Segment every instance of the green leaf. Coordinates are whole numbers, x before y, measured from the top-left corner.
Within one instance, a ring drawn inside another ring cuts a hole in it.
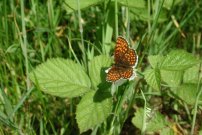
[[[135,126],[141,130],[143,126],[144,110],[144,109],[141,108],[137,110],[134,115],[136,115],[132,118],[132,122],[134,126]]]
[[[143,0],[136,0],[135,2],[130,0],[118,0],[118,2],[128,7],[137,8],[146,8],[146,2]],[[116,0],[114,0],[114,1],[115,1]]]
[[[1,111],[0,114],[0,121],[1,125],[3,125],[15,130],[17,130],[18,129],[17,124],[12,121],[6,114],[3,114],[5,113]]]
[[[160,86],[161,80],[160,70],[158,69],[149,69],[145,71],[145,74],[144,72],[146,82],[154,89],[156,90],[160,90]]]
[[[177,132],[172,129],[177,128],[175,129],[179,128],[175,126],[177,125],[174,125],[172,126],[173,128],[168,127],[164,128],[160,131],[160,135],[176,135],[176,133],[174,132]]]
[[[63,3],[63,8],[69,13],[74,12],[72,11],[78,10],[77,0],[65,0],[64,5]],[[95,5],[101,2],[104,2],[104,0],[89,0],[91,1],[87,0],[80,0],[79,3],[80,9],[87,8],[87,7]]]
[[[105,73],[106,75],[105,71],[106,67],[109,67],[111,63],[111,59],[108,57],[104,55],[100,55],[102,56],[98,56],[91,60],[93,61],[90,61],[89,66],[89,75],[91,79],[93,88],[95,88],[96,90],[97,86],[98,85],[103,81],[105,80]]]
[[[170,52],[165,58],[162,62],[160,68],[166,70],[184,70],[189,68],[193,66],[194,65],[198,64],[199,62],[193,55],[189,53],[184,51],[185,50],[174,50]]]
[[[202,135],[202,130],[200,130],[199,133],[199,135]]]
[[[118,2],[128,7],[135,8],[146,8],[147,2],[148,1],[142,0],[135,0],[135,2],[131,0],[118,0]],[[170,10],[170,8],[177,5],[182,2],[182,0],[161,0],[161,2],[163,1],[163,7]],[[153,7],[154,7],[155,1],[154,2],[152,6]]]
[[[180,97],[182,100],[191,105],[194,105],[195,103],[198,91],[197,88],[197,84],[183,84],[177,88],[176,91],[176,95]]]
[[[161,77],[163,81],[167,83],[170,87],[176,87],[180,85],[182,81],[183,73],[182,71],[175,71],[161,70]]]
[[[181,3],[183,1],[181,0],[165,0],[163,4],[163,8],[164,7],[169,10],[173,7]]]
[[[103,122],[108,116],[110,114],[111,110],[112,103],[111,98],[106,98],[109,97],[110,97],[110,93],[99,93],[94,91],[90,91],[92,92],[88,92],[85,96],[83,96],[81,101],[80,102],[77,107],[76,114],[76,118],[80,131],[80,133],[84,132]]]
[[[146,123],[143,124],[146,124],[146,131],[149,132],[153,132],[161,130],[163,130],[161,129],[167,127],[168,123],[169,124],[166,120],[163,115],[158,112],[153,112],[152,110],[149,114],[148,112],[146,116],[147,117],[146,119]],[[132,122],[137,128],[142,129],[143,123],[144,114],[144,110],[141,108],[140,110],[139,108],[135,114],[136,115],[132,118]]]
[[[16,53],[17,49],[21,48],[20,47],[20,44],[13,44],[7,48],[6,53]]]
[[[31,74],[31,80],[40,86],[42,90],[43,91],[49,94],[62,97],[68,97],[70,98],[78,96],[90,90],[91,85],[90,80],[87,75],[79,64],[74,63],[72,60],[67,60],[60,58],[53,58],[55,59],[50,59],[46,62],[38,66],[37,67]],[[36,78],[37,80],[34,79]]]
[[[9,116],[10,117],[13,111],[13,107],[11,102],[10,102],[9,98],[5,92],[5,91],[0,88],[0,96],[1,98],[0,102],[3,106],[4,104],[4,110],[8,117]],[[3,112],[2,114],[4,114]]]
[[[152,55],[148,56],[148,58],[149,62],[153,68],[157,68],[160,63],[161,63],[164,58],[164,56],[158,55]]]
[[[200,75],[201,76],[202,76],[202,72],[199,71],[202,71],[202,67],[198,64],[199,65],[196,65],[186,70],[183,77],[183,82],[188,83],[198,83]]]
[[[148,15],[148,8],[144,7],[146,8],[131,8],[130,10],[132,15],[133,14],[137,19],[137,15],[138,16],[140,20],[147,21],[148,19],[159,22],[160,23],[165,21],[168,20],[167,13],[168,11],[163,8],[162,9],[160,13],[159,11],[159,15],[157,20],[154,20],[155,16],[154,15],[156,14]],[[134,1],[133,3],[135,3]]]

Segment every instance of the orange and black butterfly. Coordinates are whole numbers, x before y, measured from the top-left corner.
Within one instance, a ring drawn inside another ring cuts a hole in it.
[[[136,67],[138,60],[138,56],[135,50],[130,48],[129,49],[129,45],[126,39],[122,37],[118,37],[116,41],[116,44],[114,54],[114,58],[115,64],[105,72],[107,72],[107,75],[106,80],[109,82],[115,82],[121,79],[130,79],[131,77],[135,77],[136,75],[134,71],[134,67]]]

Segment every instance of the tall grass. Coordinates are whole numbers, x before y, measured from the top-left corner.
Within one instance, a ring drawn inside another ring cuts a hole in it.
[[[110,57],[113,55],[114,43],[117,36],[121,35],[127,38],[132,48],[136,48],[139,56],[138,69],[138,79],[132,82],[128,82],[117,88],[112,108],[112,114],[101,124],[97,125],[91,130],[86,131],[82,134],[146,134],[147,122],[146,115],[147,107],[154,109],[155,104],[150,100],[157,100],[161,99],[161,106],[159,110],[164,116],[173,120],[177,129],[174,133],[180,132],[186,134],[197,134],[202,133],[200,118],[201,118],[201,72],[199,72],[197,89],[198,93],[192,115],[192,108],[185,102],[170,91],[171,87],[162,87],[168,85],[164,83],[161,84],[162,88],[161,91],[154,91],[152,87],[144,80],[143,72],[151,66],[148,60],[148,56],[153,55],[163,55],[167,54],[174,49],[182,49],[193,54],[201,61],[201,54],[202,7],[202,1],[181,1],[177,4],[173,3],[172,6],[167,7],[164,5],[166,1],[162,0],[153,1],[149,0],[145,4],[147,8],[133,7],[135,4],[130,5],[130,1],[120,3],[118,0],[112,1],[95,2],[86,6],[81,0],[59,1],[48,0],[46,1],[34,0],[26,1],[2,0],[0,3],[0,97],[1,104],[0,109],[0,119],[1,127],[0,134],[56,134],[79,134],[79,128],[75,116],[76,107],[81,99],[81,97],[71,99],[67,98],[54,97],[41,91],[40,84],[33,85],[30,81],[29,73],[38,65],[50,58],[61,57],[73,60],[80,64],[85,71],[89,74],[89,61],[101,54]],[[140,107],[144,107],[144,125],[142,129],[139,129],[132,124],[131,120],[135,113]],[[74,3],[77,10],[72,10]]]

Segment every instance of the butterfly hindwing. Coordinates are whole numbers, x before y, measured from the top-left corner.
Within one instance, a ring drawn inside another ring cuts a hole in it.
[[[125,68],[121,70],[120,75],[121,73],[121,78],[127,79],[131,77],[133,74],[133,68],[129,67],[130,68]]]
[[[115,82],[115,81],[120,79],[121,77],[119,73],[119,71],[117,67],[113,66],[112,66],[107,73],[107,75],[106,80],[110,82]]]
[[[114,82],[120,79],[126,79],[130,78],[133,74],[133,69],[131,67],[127,68],[122,67],[112,66],[112,68],[110,68],[107,74],[107,81]]]

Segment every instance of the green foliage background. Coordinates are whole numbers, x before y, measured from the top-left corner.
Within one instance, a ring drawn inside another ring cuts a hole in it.
[[[12,0],[2,0],[0,3],[0,100],[1,104],[0,109],[0,134],[38,134],[58,134],[62,135],[79,134],[142,134],[150,133],[153,134],[157,133],[162,135],[171,134],[202,134],[202,124],[200,120],[202,118],[201,103],[202,98],[201,94],[202,90],[201,84],[202,72],[201,63],[202,45],[201,41],[202,21],[202,1],[198,0],[193,1],[183,0],[158,0],[154,1],[150,0],[69,0],[58,1],[48,0],[31,0],[27,1],[23,0],[16,1]],[[130,42],[129,46],[137,51],[139,58],[138,64],[136,68],[137,76],[134,81],[126,81],[124,84],[114,85],[105,80],[106,75],[105,70],[113,64],[112,57],[116,39],[120,35],[124,37]]]

